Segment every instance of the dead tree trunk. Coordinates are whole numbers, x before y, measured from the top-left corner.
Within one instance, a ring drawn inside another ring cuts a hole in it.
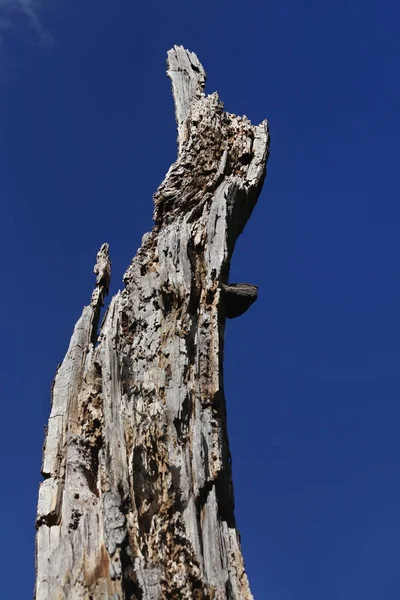
[[[155,195],[154,229],[144,236],[142,244],[124,277],[125,289],[112,299],[98,334],[99,313],[110,283],[110,263],[107,243],[99,250],[95,272],[98,278],[92,298],[75,327],[66,357],[57,372],[52,391],[52,408],[45,442],[37,517],[37,566],[36,599],[151,600],[168,599],[251,600],[235,520],[222,371],[225,318],[241,315],[257,297],[257,286],[228,283],[229,265],[235,242],[252,212],[264,180],[269,140],[267,122],[254,127],[247,118],[225,113],[217,94],[204,95],[205,73],[196,55],[176,46],[168,54],[168,74],[172,82],[178,128],[178,156]]]

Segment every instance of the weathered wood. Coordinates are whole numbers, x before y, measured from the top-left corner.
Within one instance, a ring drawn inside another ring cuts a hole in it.
[[[245,572],[235,518],[222,372],[225,317],[240,315],[257,297],[256,285],[228,285],[229,265],[235,242],[252,212],[263,184],[269,141],[267,122],[254,127],[247,118],[225,113],[217,94],[204,95],[205,73],[195,54],[176,46],[168,52],[168,74],[172,82],[178,128],[178,156],[154,196],[154,229],[144,236],[142,244],[124,277],[125,289],[112,299],[97,338],[99,311],[109,287],[110,267],[107,244],[100,249],[95,269],[97,280],[90,305],[85,307],[72,336],[68,352],[55,377],[52,394],[52,408],[45,442],[37,517],[37,566],[36,599],[124,599],[159,600],[163,599],[248,600],[252,598]]]

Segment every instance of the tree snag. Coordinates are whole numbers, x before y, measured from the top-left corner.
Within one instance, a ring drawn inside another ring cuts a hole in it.
[[[267,121],[253,127],[247,118],[226,113],[217,94],[204,95],[205,73],[195,54],[176,46],[168,52],[168,74],[172,83],[178,129],[178,156],[154,196],[154,229],[143,237],[142,245],[124,276],[125,289],[112,298],[98,335],[99,313],[110,283],[110,262],[107,243],[100,248],[95,269],[97,279],[90,305],[85,307],[75,327],[66,356],[57,371],[52,390],[52,406],[44,448],[37,517],[36,561],[37,565],[36,600],[136,600],[248,600],[252,598],[244,568],[238,533],[235,527],[234,505],[223,386],[223,348],[225,319],[241,315],[257,297],[257,286],[228,283],[230,261],[236,240],[252,213],[265,177],[269,140]]]

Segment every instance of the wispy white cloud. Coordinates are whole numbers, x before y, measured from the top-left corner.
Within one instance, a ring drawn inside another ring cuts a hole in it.
[[[18,13],[26,18],[30,25],[37,33],[41,41],[47,43],[51,42],[51,37],[43,25],[39,17],[39,13],[41,2],[41,0],[0,0],[0,28],[1,30],[13,28],[13,14]]]

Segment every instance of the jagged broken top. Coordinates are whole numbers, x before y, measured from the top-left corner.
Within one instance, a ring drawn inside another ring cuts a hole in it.
[[[203,212],[205,205],[209,208],[217,190],[239,188],[243,190],[242,198],[237,198],[238,194],[231,194],[228,219],[237,223],[232,227],[228,224],[230,240],[234,240],[240,232],[251,213],[264,177],[269,143],[268,126],[266,121],[255,127],[247,118],[225,112],[217,92],[207,95],[205,91],[206,73],[196,54],[180,46],[175,46],[168,52],[167,73],[171,81],[178,129],[178,158],[170,168],[164,180],[154,195],[154,220],[158,229],[175,221],[188,213],[190,222],[198,219],[208,211]]]
[[[177,124],[179,128],[189,115],[191,102],[197,97],[204,96],[204,89],[206,81],[206,73],[196,54],[176,45],[168,53],[167,63],[168,67],[167,73],[172,83],[173,93],[175,104],[175,111]]]

